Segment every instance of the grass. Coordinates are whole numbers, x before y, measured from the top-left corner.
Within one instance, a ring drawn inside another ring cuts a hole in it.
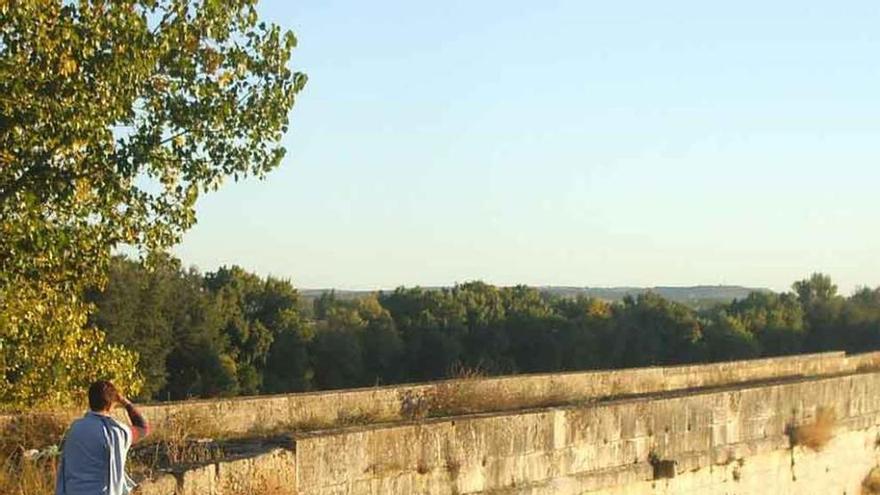
[[[817,410],[816,416],[813,422],[791,428],[789,434],[792,447],[799,445],[815,451],[821,450],[833,437],[833,430],[836,423],[836,416],[833,409],[821,407]]]
[[[488,398],[480,394],[479,380],[483,377],[475,373],[469,376],[459,377],[453,381],[441,382],[428,392],[424,403],[425,415],[433,417],[438,417],[481,412],[485,409]]]
[[[209,463],[223,458],[224,454],[222,449],[214,440],[222,433],[213,427],[214,423],[200,414],[185,409],[180,411],[166,421],[161,429],[155,432],[133,448],[129,456],[129,472],[138,477],[149,477],[157,471],[177,466]]]
[[[52,447],[59,444],[66,428],[66,415],[39,414],[16,416],[0,430],[0,493],[7,495],[37,495],[53,493],[57,459],[52,453]]]
[[[409,419],[418,419],[422,417],[443,417],[488,412],[514,411],[524,409],[568,405],[582,402],[573,391],[561,387],[550,391],[520,391],[514,394],[498,386],[497,382],[486,382],[486,375],[482,370],[460,367],[453,369],[452,380],[438,383],[419,400],[408,399],[417,406],[412,408],[417,414],[411,414]]]
[[[336,421],[333,425],[337,426],[359,426],[366,425],[378,422],[380,418],[378,412],[367,410],[355,409],[350,411],[342,410],[338,412]]]
[[[29,449],[41,449],[53,445],[59,444],[67,427],[66,415],[38,414],[16,415],[0,430],[0,454],[5,457],[16,453],[20,454]]]
[[[340,427],[360,426],[388,421],[394,419],[385,417],[380,409],[359,408],[337,410],[335,418],[324,415],[312,414],[297,420],[286,421],[277,423],[271,426],[253,426],[247,432],[231,436],[225,435],[229,439],[234,439],[268,437],[272,437],[330,429]]]
[[[35,460],[6,458],[0,467],[0,493],[7,495],[40,495],[54,493],[55,485],[55,474],[57,467],[55,459]]]

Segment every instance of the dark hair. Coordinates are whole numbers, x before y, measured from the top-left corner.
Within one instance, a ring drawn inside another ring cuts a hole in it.
[[[92,383],[88,391],[89,406],[92,411],[104,411],[110,408],[114,402],[118,401],[118,392],[116,388],[111,382],[102,380]]]

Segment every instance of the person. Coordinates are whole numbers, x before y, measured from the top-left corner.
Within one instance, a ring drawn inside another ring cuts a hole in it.
[[[63,440],[56,482],[55,495],[127,495],[136,485],[125,472],[126,457],[130,447],[150,433],[150,427],[144,418],[131,402],[122,395],[110,381],[97,381],[88,388],[89,411],[81,418],[73,422]],[[125,407],[131,427],[111,417],[110,413],[115,404]]]

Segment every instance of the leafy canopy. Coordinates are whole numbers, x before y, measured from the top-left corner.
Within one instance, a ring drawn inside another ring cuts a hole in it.
[[[75,332],[88,307],[78,299],[83,287],[102,284],[112,249],[128,244],[145,253],[171,246],[194,221],[194,204],[201,193],[218,188],[226,177],[262,176],[278,165],[285,151],[280,144],[295,97],[307,81],[305,75],[287,68],[296,40],[292,33],[258,20],[254,0],[123,0],[112,1],[4,0],[0,2],[0,348],[3,377],[0,400],[22,396],[23,377],[37,371],[37,361],[19,354],[26,342],[30,353],[40,353],[42,340],[54,332]],[[39,312],[29,311],[24,296],[47,302]],[[63,325],[41,323],[72,310],[71,319]],[[131,368],[134,356],[121,351],[120,369]],[[86,340],[98,350],[97,337]]]

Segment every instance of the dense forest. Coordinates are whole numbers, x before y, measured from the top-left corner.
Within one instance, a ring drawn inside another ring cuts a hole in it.
[[[464,370],[495,374],[629,367],[739,359],[835,349],[854,351],[880,349],[880,289],[861,289],[848,297],[840,296],[829,278],[819,274],[795,283],[789,293],[755,292],[742,299],[698,311],[648,292],[613,303],[586,297],[567,297],[545,294],[531,287],[497,287],[476,281],[442,289],[400,288],[353,299],[336,298],[332,292],[313,299],[303,298],[289,281],[271,277],[263,278],[234,266],[207,273],[185,268],[175,259],[164,255],[151,261],[148,268],[119,256],[112,261],[109,282],[103,291],[94,291],[88,296],[96,306],[92,322],[105,331],[110,341],[139,352],[139,369],[146,379],[142,397],[158,400],[344,388],[444,378]]]

